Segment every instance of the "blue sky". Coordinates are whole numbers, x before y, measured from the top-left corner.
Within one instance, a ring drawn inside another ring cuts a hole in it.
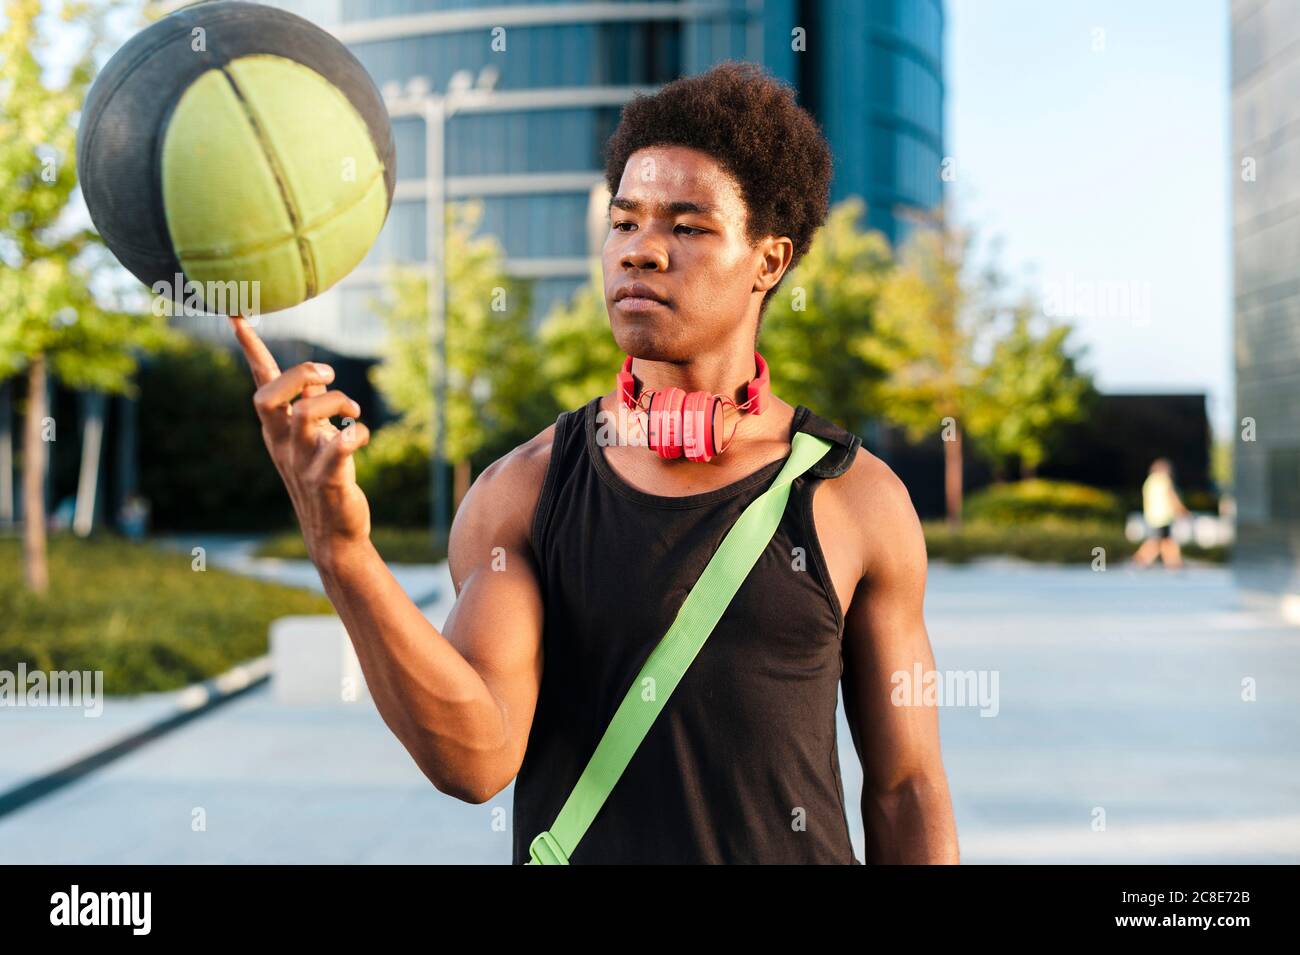
[[[1225,0],[1052,0],[946,0],[947,153],[955,158],[957,179],[948,186],[958,217],[976,228],[982,240],[1001,239],[997,260],[1012,277],[1038,290],[1057,316],[1073,315],[1102,391],[1205,390],[1216,432],[1222,433],[1232,416],[1228,38],[1229,18]]]

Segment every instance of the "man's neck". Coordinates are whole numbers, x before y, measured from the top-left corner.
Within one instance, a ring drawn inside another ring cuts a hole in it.
[[[662,391],[672,387],[680,388],[687,392],[702,391],[727,397],[739,405],[747,399],[747,385],[758,374],[753,348],[739,353],[732,351],[704,356],[685,362],[650,361],[634,358],[632,364],[632,373],[639,382],[642,391],[651,390]]]
[[[684,458],[662,460],[649,452],[647,435],[648,417],[644,411],[634,411],[627,408],[617,393],[609,392],[599,402],[598,441],[605,446],[633,446],[645,453],[644,463],[671,467],[690,463],[692,468],[713,467],[729,470],[735,467],[752,469],[756,457],[764,462],[775,458],[774,445],[788,441],[794,408],[773,395],[766,411],[760,416],[738,412],[733,408],[724,406],[724,417],[721,432],[723,441],[732,438],[726,445],[726,453],[717,455],[709,462],[689,462]],[[642,459],[638,453],[632,460]]]

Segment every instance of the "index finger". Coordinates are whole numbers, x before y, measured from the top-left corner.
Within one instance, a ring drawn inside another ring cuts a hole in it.
[[[259,387],[280,376],[280,369],[265,344],[242,316],[230,316],[230,321],[234,329],[236,338],[244,353],[256,384]]]

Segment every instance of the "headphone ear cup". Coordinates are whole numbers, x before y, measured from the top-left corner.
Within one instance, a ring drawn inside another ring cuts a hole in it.
[[[709,456],[706,449],[705,433],[706,429],[705,415],[711,395],[702,391],[692,391],[685,396],[683,411],[683,446],[685,457],[691,462],[707,461]]]
[[[663,393],[658,391],[652,391],[649,406],[647,410],[647,442],[651,450],[658,454],[661,446]]]
[[[682,408],[687,394],[682,388],[672,387],[663,392],[660,408],[658,437],[659,445],[656,450],[660,457],[670,459],[681,457],[683,452],[682,428],[683,424]]]
[[[708,407],[708,413],[707,418],[708,426],[705,430],[705,447],[707,456],[703,459],[707,462],[721,450],[723,443],[723,434],[725,419],[725,407],[721,399],[712,395]]]

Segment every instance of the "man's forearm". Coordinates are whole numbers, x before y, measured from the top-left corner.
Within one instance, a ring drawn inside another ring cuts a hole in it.
[[[381,715],[434,785],[445,793],[470,802],[480,802],[496,792],[496,757],[506,751],[507,728],[501,709],[480,675],[409,599],[369,540],[358,546],[314,556],[325,590],[350,635],[370,692]]]
[[[866,841],[866,863],[871,864],[958,864],[959,858],[957,835],[946,779],[941,775],[936,779],[924,776],[913,777],[887,791],[863,790],[862,809]]]

